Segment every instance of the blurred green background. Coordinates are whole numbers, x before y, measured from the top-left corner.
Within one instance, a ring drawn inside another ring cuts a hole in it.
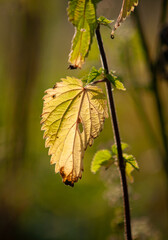
[[[114,142],[110,119],[106,120],[104,129],[91,148],[87,149],[84,159],[84,171],[82,179],[72,188],[63,184],[60,175],[54,173],[54,166],[50,166],[49,161],[48,150],[44,146],[43,133],[40,129],[40,117],[43,103],[42,99],[45,90],[53,86],[60,78],[68,75],[80,77],[88,73],[91,66],[100,67],[99,54],[95,38],[92,46],[90,54],[81,70],[68,70],[68,56],[74,31],[73,27],[68,21],[66,13],[68,0],[0,0],[0,84],[1,88],[0,101],[0,227],[0,238],[13,240],[24,239],[54,240],[73,239],[101,239],[116,240],[123,239],[122,206],[121,193],[119,179],[116,169],[101,170],[100,174],[93,175],[90,170],[91,160],[97,150],[110,147]],[[140,167],[140,172],[134,172],[134,183],[129,185],[133,232],[136,239],[167,239],[168,235],[168,180],[163,167],[164,149],[157,110],[154,95],[148,86],[150,82],[150,73],[146,63],[144,53],[133,14],[116,32],[115,39],[111,41],[110,30],[102,27],[102,34],[107,55],[110,69],[115,70],[117,75],[121,76],[127,89],[126,93],[114,89],[114,93],[122,140],[130,145],[130,152],[136,157]],[[140,0],[139,9],[140,15],[152,59],[156,57],[159,32],[161,28],[159,21],[162,1]],[[116,19],[121,6],[121,1],[113,0],[103,0],[98,6],[98,16],[103,15],[110,19]],[[165,120],[165,127],[168,131],[168,113],[167,109],[168,97],[168,84],[163,80],[158,83]]]

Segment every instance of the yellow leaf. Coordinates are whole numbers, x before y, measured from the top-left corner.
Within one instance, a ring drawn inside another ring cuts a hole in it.
[[[51,164],[55,164],[55,171],[61,174],[64,183],[72,186],[79,180],[77,179],[82,177],[84,152],[88,145],[93,145],[93,139],[97,137],[102,129],[104,124],[104,120],[108,117],[107,107],[105,97],[100,88],[96,86],[88,85],[84,87],[82,81],[75,78],[67,77],[55,85],[53,89],[48,89],[44,98],[44,103],[41,124],[44,131],[44,138],[46,138],[45,146],[49,148],[49,155],[51,155]]]

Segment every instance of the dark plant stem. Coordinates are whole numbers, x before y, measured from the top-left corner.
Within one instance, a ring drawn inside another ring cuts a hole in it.
[[[125,226],[125,239],[130,240],[132,240],[131,228],[130,209],[129,202],[128,189],[126,177],[125,168],[125,163],[123,157],[121,145],[119,130],[116,113],[113,96],[111,84],[109,80],[105,78],[106,82],[106,89],[108,97],[109,104],[112,124],[115,137],[115,141],[117,146],[118,152],[119,169],[121,178],[121,183],[123,192],[124,210],[125,216],[124,214]],[[109,71],[106,56],[104,49],[102,40],[100,32],[100,26],[98,25],[96,32],[97,42],[98,44],[103,68],[108,75]]]

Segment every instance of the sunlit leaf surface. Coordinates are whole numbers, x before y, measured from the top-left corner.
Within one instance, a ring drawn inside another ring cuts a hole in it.
[[[112,71],[108,74],[106,74],[106,77],[112,84],[116,89],[125,91],[126,89],[124,86],[124,85],[118,77],[114,75]]]
[[[99,24],[106,26],[111,29],[110,25],[113,21],[114,20],[110,20],[103,16],[100,16],[97,20]]]
[[[67,9],[68,13],[69,20],[75,27],[75,33],[72,42],[71,51],[69,57],[69,63],[75,67],[81,68],[82,64],[84,63],[85,57],[86,57],[88,53],[90,48],[97,23],[96,16],[96,3],[99,1],[93,0],[70,0],[69,2],[68,11]]]
[[[92,161],[91,167],[91,171],[94,173],[95,173],[103,166],[107,169],[111,166],[115,164],[116,165],[118,161],[118,152],[117,145],[115,144],[113,144],[110,150],[106,149],[101,150],[96,153]],[[127,176],[132,183],[134,179],[132,173],[134,169],[139,170],[139,167],[137,162],[135,158],[132,154],[123,153],[123,159],[125,163],[125,171]],[[121,146],[123,152],[128,148],[128,144],[123,142],[122,141]]]
[[[93,159],[91,166],[91,170],[94,174],[95,173],[99,170],[101,166],[105,166],[105,167],[109,166],[111,162],[113,157],[111,151],[110,151],[106,149],[105,150],[101,150],[97,152],[96,153]]]
[[[124,159],[126,164],[126,173],[131,182],[135,181],[134,180],[133,175],[132,177],[132,172],[134,169],[139,170],[139,167],[137,162],[133,155],[128,154],[124,153],[123,156]]]
[[[44,98],[44,104],[42,116],[42,130],[44,130],[44,138],[46,138],[46,142],[45,146],[49,148],[49,155],[51,155],[51,164],[55,164],[55,171],[61,174],[64,183],[73,186],[74,182],[76,182],[82,177],[84,152],[88,145],[93,145],[93,139],[97,137],[103,128],[105,118],[108,117],[107,107],[105,97],[100,88],[96,86],[88,85],[84,87],[81,80],[72,77],[67,77],[55,85],[53,89],[48,89]]]

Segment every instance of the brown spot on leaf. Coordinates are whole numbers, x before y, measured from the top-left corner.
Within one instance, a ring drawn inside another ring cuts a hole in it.
[[[64,167],[61,167],[60,170],[60,175],[62,176],[63,180],[66,176],[64,172]]]
[[[79,68],[75,65],[69,65],[68,68],[69,69],[71,70]]]
[[[70,185],[68,186],[74,187],[74,183],[70,181],[67,180],[65,181],[64,182],[65,185]]]
[[[64,167],[61,167],[60,172],[61,177],[62,175],[63,183],[72,187],[74,186],[74,183],[78,181],[78,177],[74,177],[72,173],[72,172],[67,176],[64,171]]]

